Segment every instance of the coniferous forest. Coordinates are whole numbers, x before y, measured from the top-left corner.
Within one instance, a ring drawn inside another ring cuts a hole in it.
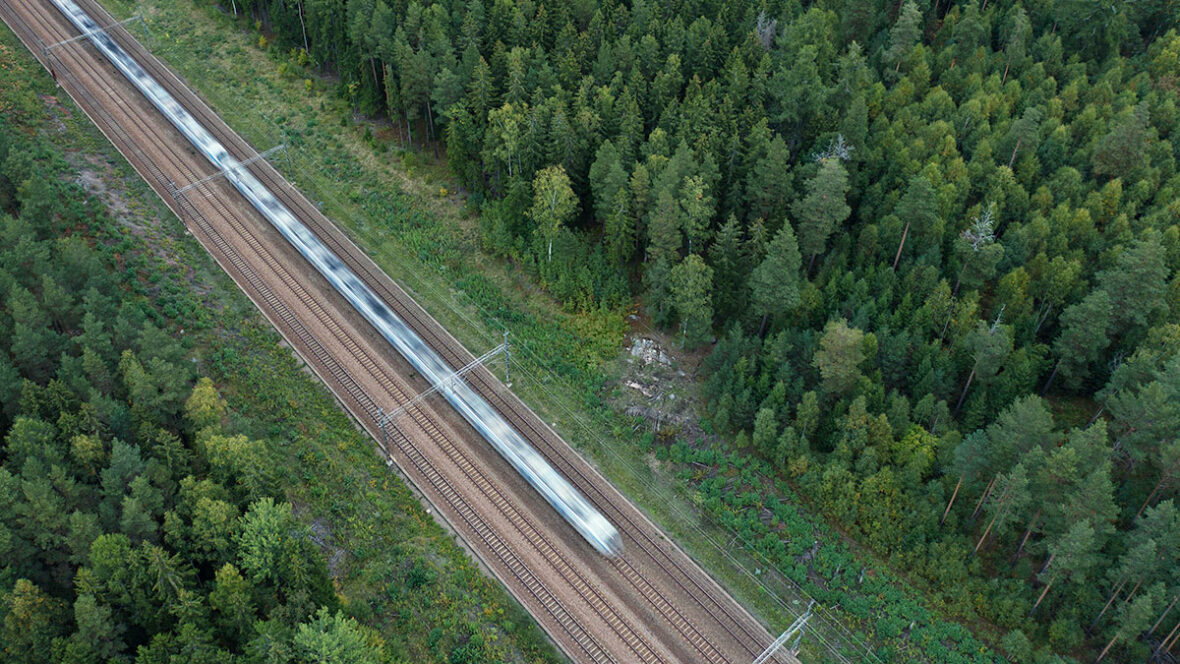
[[[661,440],[663,458],[735,469],[745,478],[755,463],[926,597],[926,606],[964,629],[926,630],[928,613],[893,597],[895,588],[836,564],[824,598],[862,621],[883,661],[993,662],[974,633],[1012,662],[1167,661],[1166,636],[1180,618],[1180,178],[1172,139],[1180,136],[1180,11],[1171,1],[853,0],[631,0],[257,0],[228,7],[299,64],[329,77],[357,114],[389,124],[402,144],[442,155],[478,209],[483,247],[529,272],[568,312],[627,311],[632,307],[700,362],[706,430],[729,442],[721,451]],[[82,223],[86,210],[41,210],[57,194],[18,189],[32,167],[7,149],[0,209],[21,213],[4,221],[0,284],[0,420],[7,428],[0,482],[0,551],[23,579],[3,596],[5,640],[78,660],[100,632],[114,654],[132,642],[167,653],[185,642],[186,613],[208,606],[203,635],[236,650],[276,643],[293,659],[341,641],[374,658],[373,634],[341,616],[320,559],[267,547],[274,530],[303,533],[251,456],[252,442],[224,428],[221,401],[141,309],[107,295],[115,278],[77,240],[59,239],[51,224]],[[706,479],[696,486],[703,510],[749,535],[759,555],[802,584],[809,584],[810,531],[770,520],[723,480]],[[239,628],[265,614],[274,638]]]
[[[631,301],[687,350],[707,353],[702,370],[708,428],[764,462],[851,537],[938,594],[946,614],[989,631],[1014,661],[1050,661],[1049,652],[1134,662],[1157,656],[1180,585],[1180,314],[1180,182],[1172,140],[1180,127],[1180,18],[1173,3],[906,0],[902,2],[542,1],[271,0],[250,5],[251,20],[300,62],[332,76],[357,113],[389,121],[403,144],[440,151],[481,209],[482,241],[489,250],[524,266],[570,311],[626,307]]]
[[[162,662],[183,654],[188,661],[227,662],[230,651],[248,652],[259,661],[314,661],[325,652],[349,653],[356,661],[377,662],[377,636],[341,613],[324,557],[284,500],[262,443],[227,429],[227,405],[209,377],[198,380],[183,344],[155,324],[168,319],[118,282],[136,275],[115,273],[111,248],[91,246],[81,228],[98,229],[111,222],[101,204],[60,179],[60,156],[0,126],[0,293],[4,293],[0,332],[0,425],[4,433],[0,456],[0,661],[77,663],[119,661]]]

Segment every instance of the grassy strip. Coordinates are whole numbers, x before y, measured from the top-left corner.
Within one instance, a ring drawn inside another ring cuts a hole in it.
[[[510,661],[547,662],[561,659],[529,617],[495,582],[483,575],[373,452],[371,445],[318,381],[306,375],[276,334],[158,198],[41,69],[5,26],[0,32],[0,109],[11,127],[51,144],[65,157],[60,176],[74,177],[87,170],[104,183],[106,202],[118,218],[113,225],[91,228],[92,239],[105,245],[128,278],[126,282],[158,317],[158,322],[182,337],[201,371],[214,377],[230,405],[235,429],[264,442],[283,491],[320,540],[344,605],[350,613],[381,632],[393,661]]]

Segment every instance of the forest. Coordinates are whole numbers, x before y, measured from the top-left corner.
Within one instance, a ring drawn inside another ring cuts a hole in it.
[[[0,429],[5,432],[0,455],[0,645],[0,662],[33,662],[174,661],[229,662],[240,652],[259,662],[318,661],[333,654],[357,662],[382,662],[381,638],[341,612],[325,559],[282,495],[261,443],[229,429],[225,402],[210,378],[196,376],[182,344],[161,328],[159,311],[117,284],[127,276],[112,269],[107,252],[69,230],[106,219],[106,210],[75,187],[51,177],[52,153],[0,128],[0,208],[17,215],[0,214],[0,292],[4,293],[0,330]]]
[[[232,8],[298,64],[331,76],[356,113],[389,122],[405,145],[440,152],[479,208],[484,247],[525,268],[570,312],[626,308],[633,302],[686,351],[705,355],[701,375],[708,430],[730,441],[727,450],[754,459],[891,567],[926,589],[944,614],[978,631],[1014,661],[1144,661],[1174,652],[1180,568],[1180,182],[1172,140],[1180,126],[1180,14],[1168,2],[1020,1],[573,1],[259,0]],[[969,661],[926,644],[931,661]],[[707,455],[672,445],[677,458]]]

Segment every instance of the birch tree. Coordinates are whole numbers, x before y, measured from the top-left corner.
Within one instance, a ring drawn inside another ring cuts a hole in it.
[[[577,199],[570,186],[570,181],[562,166],[552,166],[539,171],[533,182],[533,204],[530,210],[530,214],[541,235],[547,242],[547,263],[552,261],[553,243],[563,225],[573,217],[577,209]]]

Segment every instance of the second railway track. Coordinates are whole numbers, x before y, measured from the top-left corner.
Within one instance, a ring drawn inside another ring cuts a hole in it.
[[[498,574],[523,601],[576,661],[685,661],[730,662],[750,661],[770,640],[769,634],[678,548],[665,541],[653,525],[483,368],[469,375],[469,382],[560,471],[622,530],[628,551],[622,559],[569,560],[568,549],[541,532],[515,505],[519,492],[510,499],[467,450],[451,442],[455,423],[441,428],[434,412],[413,408],[414,433],[396,432],[397,449],[388,451],[438,507],[447,507],[449,519],[486,563],[499,562]],[[239,210],[222,199],[228,186],[207,185],[216,195],[196,198],[180,194],[156,161],[171,162],[188,183],[206,177],[213,168],[186,148],[162,149],[177,142],[145,123],[138,126],[154,140],[139,146],[124,128],[143,114],[113,87],[93,91],[78,76],[97,80],[109,75],[82,44],[72,44],[66,53],[39,54],[59,64],[75,99],[154,187],[190,225],[212,253],[376,438],[374,422],[379,407],[403,403],[413,396],[405,380],[398,380],[369,345],[350,336],[345,323],[335,319],[299,281],[286,265],[291,256],[275,257],[257,226],[243,221]],[[453,367],[464,366],[473,356],[431,318],[267,162],[259,160],[248,168]],[[257,154],[175,75],[119,26],[109,32],[130,53],[239,159]],[[57,41],[72,36],[66,23],[42,0],[0,0],[0,12],[9,22],[34,20],[17,33],[33,48],[30,38]],[[591,634],[560,596],[571,593],[612,632],[614,646]],[[477,487],[503,523],[496,529],[455,486],[456,479]],[[293,286],[278,293],[235,248],[245,247]],[[454,467],[445,473],[419,447],[424,435]],[[76,0],[103,25],[114,24],[114,19],[92,0]],[[351,375],[358,368],[380,387],[374,395]],[[531,569],[527,558],[549,560],[548,580]],[[627,596],[642,598],[643,613],[616,605]],[[315,324],[309,329],[289,304],[293,297]],[[329,349],[316,334],[326,330],[337,347]],[[641,615],[663,623],[645,628],[636,625]],[[502,536],[505,526],[515,532],[516,549]],[[212,214],[227,222],[215,227],[206,216]],[[522,545],[531,550],[529,558],[516,551]],[[351,361],[341,362],[341,348]]]

